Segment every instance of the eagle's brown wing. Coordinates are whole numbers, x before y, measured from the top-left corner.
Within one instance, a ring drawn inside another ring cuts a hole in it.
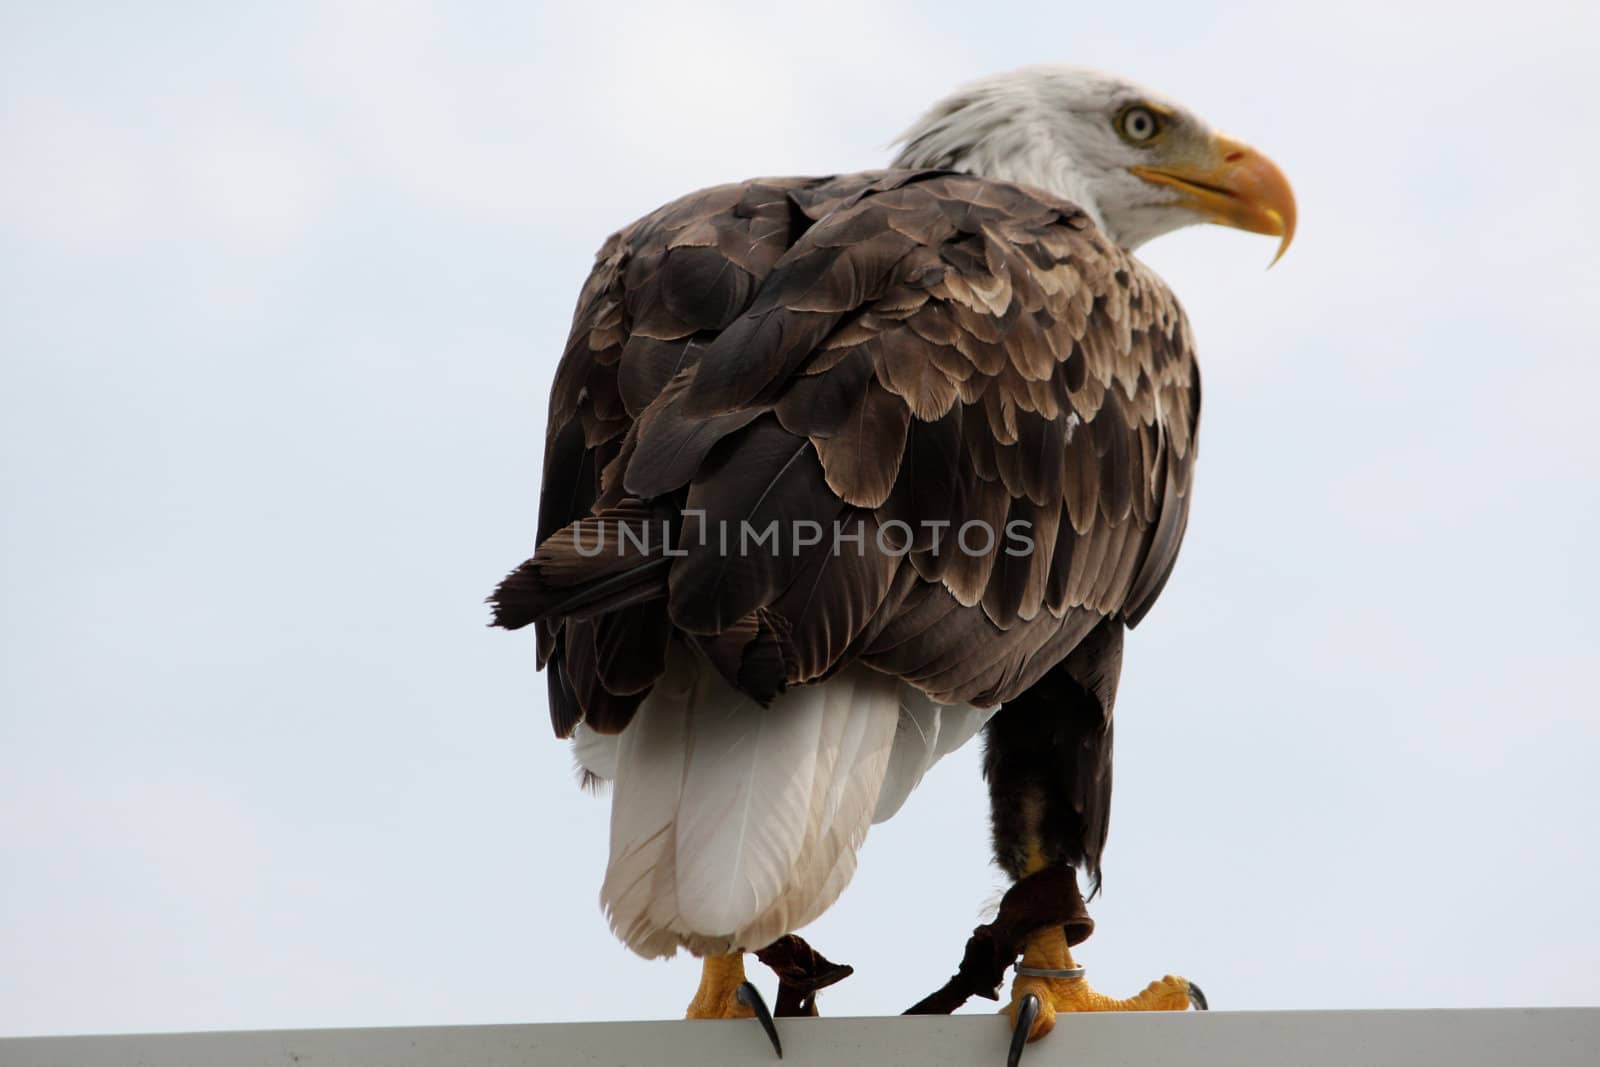
[[[703,191],[667,206],[610,239],[585,289],[552,394],[538,552],[496,590],[496,622],[509,627],[540,623],[542,658],[552,661],[552,717],[563,736],[580,720],[603,732],[621,729],[659,674],[672,635],[696,644],[731,682],[761,700],[859,661],[912,682],[938,701],[988,705],[1009,700],[1057,663],[1104,617],[1139,621],[1169,575],[1185,525],[1200,390],[1187,323],[1173,296],[1149,270],[1105,240],[1078,208],[1033,189],[943,172],[884,171],[820,180],[761,180]]]

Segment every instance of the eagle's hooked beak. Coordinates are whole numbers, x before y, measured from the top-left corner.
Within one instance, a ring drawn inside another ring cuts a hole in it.
[[[1212,222],[1252,232],[1281,237],[1280,247],[1272,263],[1276,263],[1289,247],[1295,233],[1296,209],[1292,188],[1277,166],[1254,148],[1217,133],[1204,160],[1159,166],[1132,166],[1129,171],[1147,181],[1176,188],[1182,195],[1179,203],[1207,217]]]

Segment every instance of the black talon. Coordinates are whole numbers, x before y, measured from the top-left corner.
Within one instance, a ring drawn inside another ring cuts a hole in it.
[[[1209,1010],[1208,1000],[1200,987],[1191,981],[1187,983],[1189,1001],[1194,1010],[1201,1011]]]
[[[1024,1048],[1040,1009],[1040,1002],[1037,996],[1031,993],[1024,996],[1018,1009],[1017,1019],[1013,1032],[1007,1059],[1007,1067],[1018,1067]]]
[[[757,1019],[765,1031],[779,1059],[784,1058],[780,1039],[771,1013],[766,1003],[756,987],[750,981],[743,981],[736,991],[736,999],[739,1004],[749,1007],[754,1011]]]

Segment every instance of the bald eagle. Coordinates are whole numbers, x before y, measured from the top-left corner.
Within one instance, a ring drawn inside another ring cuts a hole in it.
[[[1123,80],[1079,67],[1028,68],[973,83],[938,103],[905,133],[891,169],[826,177],[753,179],[690,193],[618,231],[605,242],[585,285],[551,390],[536,549],[491,595],[497,626],[535,626],[555,734],[572,740],[587,777],[612,782],[609,862],[600,896],[614,934],[644,958],[687,950],[705,961],[690,1017],[748,1017],[757,1009],[742,958],[780,942],[829,908],[849,882],[870,824],[893,816],[934,762],[983,731],[996,862],[1015,883],[1018,914],[979,931],[997,961],[976,989],[1016,962],[1011,1005],[1018,1046],[1051,1030],[1056,1011],[1184,1008],[1191,985],[1171,975],[1126,1001],[1089,988],[1068,949],[1091,930],[1073,872],[1098,882],[1111,795],[1112,715],[1126,632],[1150,610],[1173,569],[1188,515],[1201,391],[1189,325],[1173,293],[1131,253],[1150,238],[1205,221],[1292,239],[1296,210],[1288,182],[1269,160],[1168,99]]]

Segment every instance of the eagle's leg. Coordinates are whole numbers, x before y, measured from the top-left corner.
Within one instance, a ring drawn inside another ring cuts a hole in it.
[[[1060,872],[1059,884],[1073,899],[1059,901],[1055,912],[1076,916],[1067,921],[1040,922],[1022,941],[1023,952],[1007,1012],[1016,1028],[1020,1019],[1032,1041],[1050,1032],[1060,1011],[1182,1010],[1190,1004],[1190,985],[1184,979],[1167,975],[1131,999],[1115,999],[1093,989],[1079,972],[1069,945],[1084,940],[1093,929],[1071,874],[1082,867],[1096,880],[1108,822],[1111,786],[1112,708],[1121,661],[1122,623],[1106,619],[1059,665],[999,711],[986,728],[985,771],[990,787],[996,859],[1019,882],[1048,869]]]
[[[778,1056],[782,1058],[782,1048],[771,1013],[756,987],[745,978],[743,952],[703,957],[700,983],[686,1013],[686,1019],[758,1019]]]
[[[724,955],[709,956],[702,958],[702,975],[695,995],[689,1006],[685,1017],[689,1019],[722,1019],[755,1017],[753,1009],[737,1002],[737,990],[746,981],[743,952]]]

